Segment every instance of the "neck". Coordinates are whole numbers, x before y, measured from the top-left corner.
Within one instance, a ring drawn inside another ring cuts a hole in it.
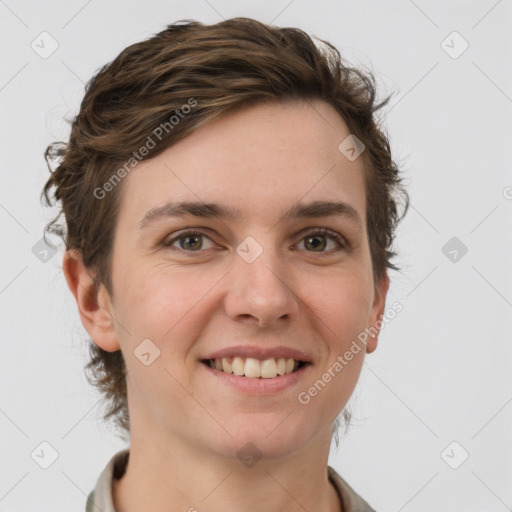
[[[113,497],[116,512],[131,512],[139,510],[150,510],[154,512],[171,512],[176,510],[210,512],[223,512],[235,508],[239,512],[302,512],[307,509],[322,512],[341,512],[341,506],[337,492],[328,478],[327,465],[330,443],[330,430],[316,439],[306,448],[301,451],[274,458],[263,456],[253,465],[247,465],[237,458],[222,456],[212,451],[208,451],[179,437],[165,438],[165,442],[156,442],[153,436],[135,436],[134,432],[148,432],[143,429],[132,429],[129,461],[124,476],[119,480],[114,480]]]

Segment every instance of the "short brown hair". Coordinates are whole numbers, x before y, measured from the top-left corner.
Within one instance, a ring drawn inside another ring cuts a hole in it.
[[[125,48],[113,61],[100,68],[87,84],[78,115],[72,121],[69,143],[55,142],[46,147],[45,158],[51,174],[42,191],[46,206],[61,201],[60,214],[45,227],[44,235],[51,232],[63,238],[67,250],[76,249],[98,284],[102,283],[112,297],[112,250],[122,184],[114,181],[116,169],[125,169],[137,149],[142,148],[158,126],[163,128],[152,139],[154,146],[141,160],[152,158],[202,126],[227,112],[263,101],[298,99],[321,99],[336,109],[354,135],[364,143],[365,182],[367,214],[366,220],[374,281],[376,285],[385,275],[388,268],[399,270],[390,260],[397,254],[391,248],[396,226],[408,209],[409,199],[392,157],[387,136],[379,126],[375,113],[389,101],[389,97],[377,103],[374,74],[347,66],[337,49],[326,41],[316,38],[323,45],[318,45],[301,29],[270,26],[249,18],[232,18],[210,26],[191,20],[180,20],[148,39]],[[124,433],[129,433],[129,419],[126,384],[126,369],[121,351],[105,352],[92,341],[89,345],[91,359],[86,367],[89,382],[100,390],[107,405],[104,420],[112,417]],[[406,205],[402,216],[398,215],[397,203],[400,195]],[[62,213],[65,217],[65,226],[56,223]],[[175,112],[180,121],[174,124],[170,117]],[[54,171],[50,163],[60,159]]]

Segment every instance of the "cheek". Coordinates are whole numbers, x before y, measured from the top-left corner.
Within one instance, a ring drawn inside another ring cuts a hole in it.
[[[327,419],[332,422],[347,404],[355,388],[359,378],[364,358],[364,353],[362,349],[357,355],[353,355],[350,361],[345,360],[342,354],[335,353],[329,363],[322,368],[307,385],[302,389],[297,397],[299,404],[304,407],[304,411],[308,419],[318,418]]]
[[[318,326],[325,334],[325,339],[330,341],[330,345],[333,350],[344,351],[344,347],[360,334],[367,326],[369,308],[372,298],[372,291],[370,283],[365,274],[358,272],[351,272],[347,271],[332,276],[327,280],[316,281],[308,277],[308,283],[303,292],[303,296],[309,308],[314,312],[318,322]]]
[[[352,274],[351,278],[342,281],[339,286],[329,294],[328,322],[335,335],[331,334],[329,347],[330,351],[329,360],[322,379],[327,381],[332,399],[341,408],[345,406],[351,395],[357,383],[364,360],[366,350],[365,343],[361,341],[361,335],[367,327],[369,306],[372,296],[371,281],[366,280],[366,275]]]
[[[147,338],[154,340],[163,349],[171,351],[179,350],[181,345],[176,343],[179,339],[185,343],[187,339],[192,339],[197,329],[202,328],[198,317],[205,317],[205,309],[208,303],[206,299],[208,294],[219,280],[218,276],[203,274],[197,270],[184,268],[177,270],[168,268],[168,263],[166,268],[162,266],[157,266],[145,271],[144,275],[138,277],[132,274],[128,285],[124,288],[120,310],[132,339],[132,343]]]

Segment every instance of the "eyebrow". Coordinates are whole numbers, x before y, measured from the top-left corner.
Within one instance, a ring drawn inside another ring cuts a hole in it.
[[[143,230],[149,225],[162,218],[188,216],[186,215],[202,218],[217,218],[223,220],[232,220],[239,219],[243,217],[241,210],[216,203],[194,202],[170,202],[162,206],[153,208],[146,213],[139,223],[139,230]],[[361,232],[363,228],[363,223],[356,209],[350,205],[344,202],[322,201],[315,201],[309,204],[297,203],[282,215],[278,222],[286,220],[306,218],[315,218],[329,216],[343,216],[355,223]]]

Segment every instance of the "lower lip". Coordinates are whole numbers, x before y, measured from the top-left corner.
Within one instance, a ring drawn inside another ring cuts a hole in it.
[[[273,378],[253,378],[229,374],[210,367],[201,362],[199,364],[213,376],[225,383],[244,393],[256,395],[274,394],[282,391],[298,383],[301,378],[309,371],[311,364],[306,364],[294,372]]]

